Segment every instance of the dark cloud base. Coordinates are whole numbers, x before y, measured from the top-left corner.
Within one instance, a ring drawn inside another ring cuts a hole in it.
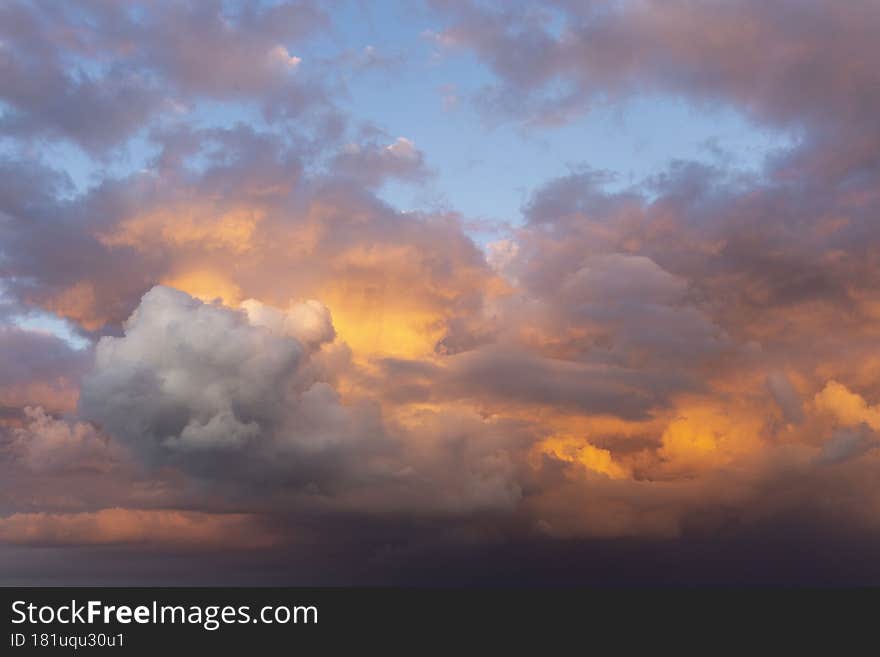
[[[144,551],[136,547],[72,548],[3,548],[2,585],[53,586],[415,586],[438,587],[606,587],[610,588],[671,587],[860,587],[880,585],[880,563],[876,560],[880,536],[830,534],[824,529],[791,522],[776,522],[735,536],[664,540],[626,539],[578,540],[532,540],[443,549],[425,547],[405,555],[395,554],[390,545],[351,542],[322,548],[319,554],[301,554],[294,548],[256,553],[229,551],[194,554]]]

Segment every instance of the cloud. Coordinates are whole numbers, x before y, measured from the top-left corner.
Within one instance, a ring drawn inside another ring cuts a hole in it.
[[[360,144],[350,143],[337,154],[333,163],[336,170],[343,175],[349,176],[370,186],[378,186],[390,179],[415,182],[424,181],[429,174],[424,155],[411,140],[404,137],[399,137],[391,143],[386,145],[374,143]]]
[[[287,335],[295,338],[304,345],[310,348],[317,348],[335,338],[335,331],[329,309],[320,302],[312,299],[298,304],[291,304],[287,311],[281,311],[254,299],[246,299],[241,305],[247,314],[249,322],[255,326],[262,326],[279,335]]]
[[[860,456],[880,445],[872,432],[861,428],[853,430],[842,430],[835,432],[831,439],[824,445],[821,453],[818,458],[819,463],[832,464],[840,463]]]
[[[660,455],[671,461],[674,467],[698,468],[728,463],[737,457],[760,451],[763,446],[761,440],[767,433],[760,416],[750,416],[749,409],[731,408],[711,403],[690,403],[679,411],[680,415],[671,421],[662,434]]]
[[[4,46],[0,51],[0,99],[8,106],[0,117],[0,132],[21,138],[56,137],[67,139],[96,154],[118,145],[161,114],[171,114],[182,103],[203,99],[233,101],[260,96],[267,116],[301,116],[308,107],[329,106],[320,84],[289,74],[300,66],[301,58],[291,55],[284,44],[300,42],[325,28],[328,20],[321,10],[307,2],[283,3],[265,8],[225,8],[221,3],[138,3],[125,7],[102,3],[62,7],[50,13],[28,3],[12,2],[3,8],[0,35]]]
[[[241,310],[199,301],[183,292],[160,286],[148,292],[125,325],[123,337],[102,337],[95,350],[95,366],[83,382],[79,411],[153,467],[172,466],[198,479],[223,485],[227,492],[249,499],[258,492],[271,507],[285,499],[309,506],[316,504],[345,513],[357,509],[382,514],[401,508],[432,513],[509,505],[519,497],[514,452],[525,448],[527,437],[513,439],[502,434],[490,439],[493,425],[464,414],[417,415],[396,415],[388,428],[374,399],[350,393],[345,400],[333,386],[334,367],[349,368],[350,363],[334,354],[333,329],[327,309],[315,300],[293,305],[285,312],[250,299]]]
[[[801,399],[789,380],[784,373],[778,372],[773,372],[767,376],[767,386],[774,399],[783,411],[785,419],[790,422],[798,423],[802,421],[804,416]]]
[[[50,417],[43,408],[27,406],[24,410],[26,419],[23,427],[11,429],[13,451],[29,469],[39,473],[55,473],[73,470],[104,472],[112,468],[120,455],[114,452],[114,445],[110,444],[107,438],[100,435],[91,424],[83,422],[70,422]]]
[[[501,3],[436,2],[437,9],[451,21],[441,35],[446,46],[472,48],[501,80],[501,97],[513,101],[512,93],[527,94],[520,106],[526,110],[544,109],[545,120],[578,110],[603,97],[663,89],[729,100],[764,119],[788,122],[827,120],[851,121],[858,116],[858,104],[845,97],[847,90],[874,88],[875,72],[859,63],[875,49],[868,26],[876,22],[876,13],[870,3],[858,3],[852,12],[838,13],[831,3],[820,2],[804,7],[795,1],[769,5],[747,0],[729,3],[643,2],[605,6],[601,3],[565,3],[555,7],[537,7],[522,12]],[[564,92],[554,95],[550,93],[554,80],[569,83]],[[843,66],[848,67],[846,80],[834,76]]]
[[[555,560],[559,554],[598,555],[602,564],[644,564],[644,554],[704,555],[700,547],[765,555],[762,538],[799,549],[838,538],[860,555],[880,536],[880,497],[876,493],[880,295],[876,105],[876,9],[865,2],[840,13],[831,3],[673,2],[624,3],[435,3],[446,26],[427,36],[443,51],[471,49],[495,77],[481,94],[494,122],[512,117],[533,127],[569,121],[599,104],[619,105],[636,96],[670,94],[702,109],[719,103],[793,139],[753,172],[675,161],[647,180],[630,183],[582,164],[530,191],[517,221],[484,248],[455,207],[401,211],[382,197],[387,182],[425,183],[434,173],[420,133],[389,132],[336,109],[350,67],[376,63],[373,50],[320,58],[308,40],[330,27],[330,16],[312,3],[95,3],[48,12],[33,4],[11,3],[0,9],[0,126],[8,147],[0,163],[0,265],[5,319],[37,308],[66,318],[90,347],[78,352],[50,334],[0,327],[0,538],[8,546],[91,546],[153,549],[267,547],[275,559],[266,571],[288,573],[331,561],[370,573],[464,554],[493,567],[492,552]],[[94,183],[74,185],[71,158],[87,158]],[[116,150],[137,135],[137,167],[126,167]],[[405,56],[392,84],[401,84],[413,63]]]
[[[80,379],[89,366],[90,355],[87,350],[81,351],[74,350],[64,341],[50,334],[0,324],[0,405],[13,408],[22,408],[26,405],[42,405],[55,410],[73,410],[76,404]]]
[[[437,372],[438,398],[498,400],[502,402],[547,405],[590,413],[617,415],[630,418],[644,417],[648,410],[661,401],[668,388],[677,387],[674,377],[668,381],[651,373],[599,363],[588,363],[536,356],[499,348],[487,347],[447,357],[444,368]]]
[[[254,517],[243,514],[212,514],[171,510],[147,510],[116,508],[110,508],[90,513],[53,514],[47,513],[19,513],[0,518],[0,543],[40,547],[90,545],[94,546],[115,544],[198,549],[246,549],[265,548],[273,544],[273,537],[261,527]]]
[[[851,391],[841,384],[833,380],[828,382],[824,388],[816,394],[814,401],[818,409],[832,414],[842,427],[851,427],[864,424],[874,430],[880,430],[880,407],[869,405],[863,397]]]
[[[269,57],[272,62],[286,69],[296,69],[302,61],[301,58],[291,55],[283,45],[277,45],[269,50]]]
[[[609,450],[595,447],[588,442],[569,436],[553,436],[536,445],[534,454],[539,457],[548,455],[563,461],[580,464],[590,470],[605,474],[613,479],[625,478],[629,474],[626,469],[616,462]]]
[[[304,160],[316,157],[303,144],[275,139],[271,133],[240,126],[231,129],[174,131],[157,137],[165,149],[156,157],[155,170],[108,181],[73,200],[17,210],[16,220],[0,226],[6,259],[2,267],[10,282],[10,298],[51,310],[94,332],[116,332],[146,291],[158,283],[180,287],[207,300],[217,297],[234,306],[251,296],[283,307],[291,298],[318,298],[333,311],[336,328],[351,345],[385,351],[392,349],[432,349],[446,323],[478,306],[492,275],[479,250],[463,230],[459,216],[449,213],[400,213],[378,199],[358,178],[336,170],[305,172]],[[41,168],[26,184],[40,186],[52,172]],[[381,156],[408,168],[414,163],[390,154]],[[55,244],[63,239],[68,247],[59,255]],[[229,257],[237,259],[236,269],[227,267]]]
[[[339,476],[356,458],[366,458],[382,441],[381,431],[367,408],[343,407],[333,387],[316,378],[316,369],[307,367],[309,351],[293,334],[308,337],[311,349],[334,335],[326,309],[314,302],[292,307],[287,314],[250,302],[247,313],[214,304],[207,304],[172,288],[156,287],[149,291],[126,323],[124,337],[102,337],[95,350],[95,369],[84,379],[80,407],[83,414],[154,463],[170,463],[203,477],[293,481],[315,485]]]

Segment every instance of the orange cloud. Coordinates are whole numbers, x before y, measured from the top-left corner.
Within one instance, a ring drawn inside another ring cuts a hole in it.
[[[533,460],[544,453],[560,460],[581,465],[592,471],[604,474],[613,479],[622,479],[629,475],[628,470],[614,460],[610,451],[606,449],[597,448],[585,440],[569,436],[552,436],[542,441],[536,445],[532,452]]]
[[[161,284],[181,290],[205,302],[209,302],[219,299],[227,306],[237,306],[243,299],[241,288],[227,276],[215,270],[209,269],[192,269],[173,274],[162,280]]]
[[[47,310],[79,323],[88,330],[96,330],[105,324],[108,318],[98,306],[94,284],[88,281],[80,281],[63,289],[46,300],[43,305]]]
[[[764,420],[752,407],[741,405],[727,405],[711,400],[688,400],[676,413],[676,417],[667,425],[661,437],[662,445],[659,453],[674,468],[713,468],[722,466],[736,458],[757,452],[761,449],[764,430]]]
[[[107,246],[129,246],[140,249],[147,249],[156,245],[168,245],[179,247],[198,245],[201,249],[230,251],[241,254],[253,248],[253,239],[257,226],[265,217],[265,211],[257,207],[247,206],[219,208],[210,203],[195,202],[164,207],[120,221],[113,229],[99,235],[100,241]]]
[[[71,382],[59,378],[54,381],[0,386],[0,406],[19,408],[29,405],[37,405],[56,412],[70,412],[75,410],[79,395],[79,388]]]
[[[863,423],[875,430],[880,430],[880,405],[870,406],[865,399],[836,381],[832,380],[827,383],[823,390],[816,394],[814,400],[817,408],[832,415],[842,426],[852,427]]]
[[[71,513],[16,513],[0,519],[0,543],[19,545],[89,545],[132,544],[176,547],[197,546],[201,548],[241,548],[248,549],[268,547],[273,544],[273,538],[261,528],[254,517],[246,514],[217,514],[171,510],[145,510],[121,508],[109,508],[93,512]]]

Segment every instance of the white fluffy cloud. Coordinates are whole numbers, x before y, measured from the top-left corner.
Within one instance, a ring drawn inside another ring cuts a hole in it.
[[[414,142],[404,137],[398,137],[395,142],[387,146],[385,150],[395,157],[406,159],[417,159],[419,154]]]
[[[308,347],[313,348],[334,340],[335,333],[330,312],[320,301],[308,300],[303,303],[290,305],[286,312],[262,303],[255,299],[248,299],[240,305],[246,312],[251,325],[266,327],[276,334],[292,336]]]
[[[246,477],[277,476],[310,479],[316,458],[327,471],[327,461],[342,460],[368,446],[379,430],[359,407],[344,407],[330,384],[316,379],[317,368],[307,366],[311,352],[334,336],[329,313],[319,302],[310,301],[283,312],[252,300],[245,303],[245,311],[201,302],[182,292],[159,285],[147,293],[125,325],[124,337],[103,337],[97,345],[95,367],[84,383],[81,400],[82,412],[155,463],[170,463],[204,476],[228,471]],[[338,462],[328,470],[340,470],[344,466]]]

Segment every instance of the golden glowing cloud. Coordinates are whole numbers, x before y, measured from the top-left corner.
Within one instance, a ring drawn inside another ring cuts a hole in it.
[[[227,250],[240,254],[253,248],[252,239],[258,224],[265,216],[265,210],[245,206],[218,210],[210,203],[189,203],[161,209],[120,221],[111,231],[99,235],[100,241],[107,246],[118,246],[123,245],[141,249],[157,243],[179,247],[195,245],[208,250]]]
[[[58,315],[79,323],[88,330],[95,330],[101,327],[108,321],[108,317],[100,311],[98,307],[94,285],[88,281],[80,281],[64,289],[60,292],[46,300],[43,305],[45,309]]]
[[[441,318],[430,311],[397,307],[385,292],[366,286],[357,293],[352,293],[352,287],[348,286],[348,295],[330,290],[324,297],[333,314],[334,324],[341,339],[348,343],[357,357],[393,356],[405,358],[415,358],[430,355],[443,334]]]
[[[761,448],[764,425],[763,417],[748,405],[725,405],[716,400],[701,400],[693,399],[687,401],[678,411],[677,416],[668,424],[663,433],[660,454],[672,467],[695,468],[709,468],[722,466],[735,458],[756,452]]]
[[[814,402],[819,410],[829,413],[843,426],[854,426],[864,423],[875,430],[880,430],[880,405],[870,406],[863,397],[849,390],[837,381],[831,380],[826,385],[823,390],[816,394]]]
[[[536,445],[532,453],[533,461],[542,454],[546,454],[560,460],[581,465],[592,471],[604,474],[613,479],[622,479],[629,476],[628,470],[614,460],[610,451],[605,449],[597,448],[585,440],[570,436],[559,435],[549,437]]]
[[[243,300],[243,294],[238,285],[225,275],[215,270],[209,269],[194,269],[175,274],[161,281],[162,284],[185,292],[205,302],[211,302],[219,298],[226,306],[236,306]]]

